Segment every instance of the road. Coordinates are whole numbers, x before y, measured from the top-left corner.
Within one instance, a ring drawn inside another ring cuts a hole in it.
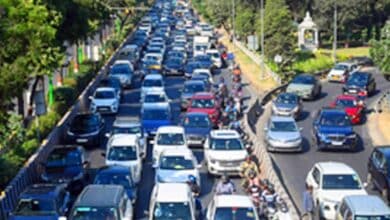
[[[302,133],[304,137],[304,152],[295,154],[271,154],[271,157],[277,170],[282,178],[282,180],[293,199],[294,203],[302,210],[302,196],[305,186],[305,179],[307,174],[310,169],[316,162],[325,161],[338,161],[346,163],[355,169],[361,177],[362,181],[366,181],[367,173],[366,167],[369,155],[371,153],[373,146],[367,131],[367,125],[365,124],[355,126],[355,130],[360,137],[359,150],[353,153],[347,152],[319,152],[316,148],[310,147],[309,141],[310,141],[313,120],[316,112],[321,107],[328,106],[335,97],[341,93],[342,84],[323,82],[323,89],[321,99],[314,101],[305,101],[304,106],[303,117],[299,120],[298,125],[303,128]],[[369,111],[376,99],[379,99],[380,93],[390,88],[390,83],[384,79],[382,75],[377,70],[374,75],[377,85],[377,91],[375,95],[369,98],[366,102]],[[367,189],[371,193],[375,193],[368,189]]]

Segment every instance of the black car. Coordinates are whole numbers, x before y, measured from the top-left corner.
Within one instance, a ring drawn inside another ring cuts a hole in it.
[[[371,73],[365,72],[354,72],[349,78],[348,80],[342,89],[344,93],[351,94],[357,94],[361,95],[363,93],[365,97],[366,96],[370,96],[374,94],[376,90],[376,84],[375,79]]]
[[[352,57],[349,61],[354,63],[359,66],[366,66],[371,67],[369,66],[374,66],[374,63],[372,59],[368,57],[364,56],[360,56],[358,57]]]
[[[86,169],[90,163],[85,159],[85,152],[83,146],[71,145],[60,145],[55,147],[49,154],[46,162],[40,163],[43,167],[43,172],[41,176],[42,180],[46,182],[55,183],[66,183],[70,191],[77,193],[81,192],[87,181],[88,177]]]
[[[100,81],[100,86],[103,87],[108,87],[115,88],[117,94],[121,94],[122,89],[121,84],[119,79],[111,76],[108,76],[104,78]]]
[[[368,173],[367,180],[368,184],[372,184],[373,188],[375,188],[380,191],[383,197],[389,201],[390,201],[390,195],[389,191],[390,183],[390,146],[383,146],[379,147],[375,147],[369,158],[368,165]]]
[[[182,59],[175,57],[170,57],[168,58],[167,58],[163,65],[163,74],[166,75],[183,75],[184,71],[184,66],[182,60]]]
[[[104,134],[104,120],[99,113],[78,113],[68,125],[66,136],[66,142],[70,144],[79,144],[85,146],[90,146],[99,147]]]

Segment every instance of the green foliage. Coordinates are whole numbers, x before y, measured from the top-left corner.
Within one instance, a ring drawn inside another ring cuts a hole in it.
[[[369,52],[371,57],[376,65],[378,65],[381,70],[384,74],[390,74],[390,21],[388,21],[381,31],[382,35],[380,40],[374,40],[370,41],[371,47]]]
[[[17,154],[12,150],[0,155],[0,167],[3,169],[0,169],[0,187],[3,189],[14,176],[16,171],[21,167],[25,158],[24,158]]]
[[[330,56],[322,55],[318,53],[314,57],[307,59],[303,59],[294,63],[292,67],[293,71],[297,72],[298,73],[313,73],[327,69],[330,69],[334,64],[332,59]]]
[[[247,36],[255,32],[254,22],[255,18],[256,18],[254,8],[247,7],[242,5],[240,5],[237,7],[235,23],[236,34],[237,34],[242,38],[246,39]]]
[[[74,102],[75,101],[77,97],[76,94],[76,90],[73,88],[75,87],[65,86],[61,86],[63,87],[58,87],[54,89],[54,95],[55,103],[53,109],[54,111],[60,113],[58,114],[63,115]]]

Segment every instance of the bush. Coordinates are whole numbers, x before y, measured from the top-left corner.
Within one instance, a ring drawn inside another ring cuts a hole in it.
[[[313,73],[322,70],[331,68],[334,64],[332,58],[330,58],[330,57],[318,54],[316,54],[316,57],[303,61],[294,63],[292,68],[294,69],[292,70],[298,73]]]
[[[55,102],[53,108],[52,106],[53,111],[57,112],[58,114],[63,115],[75,101],[77,97],[76,95],[76,91],[74,88],[67,86],[61,86],[63,87],[58,87],[54,89],[54,96]]]
[[[19,154],[27,158],[31,155],[39,148],[40,144],[36,138],[34,138],[29,140],[28,140],[23,143],[22,146],[22,154]]]
[[[3,190],[7,185],[14,177],[16,173],[20,168],[23,164],[25,158],[18,155],[11,149],[9,151],[5,153],[0,156],[0,167],[3,169],[0,169],[0,186]]]
[[[57,112],[51,111],[44,115],[40,116],[39,118],[39,122],[38,124],[35,118],[31,123],[30,126],[27,130],[27,137],[25,137],[29,140],[30,139],[36,138],[37,134],[37,130],[39,129],[39,131],[41,139],[45,138],[51,131],[55,126],[57,122],[60,118],[60,116]]]

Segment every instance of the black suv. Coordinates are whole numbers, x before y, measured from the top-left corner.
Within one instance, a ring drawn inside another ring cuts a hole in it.
[[[376,84],[375,79],[371,73],[365,72],[354,72],[348,79],[343,88],[343,93],[354,94],[358,94],[362,92],[366,95],[364,96],[370,96],[374,94],[376,90]]]
[[[369,158],[368,165],[368,170],[367,183],[370,184],[380,192],[384,198],[390,201],[390,195],[389,191],[390,181],[390,146],[384,146],[380,147],[375,147]]]
[[[85,146],[91,146],[98,147],[102,141],[104,129],[104,120],[99,113],[78,113],[69,124],[66,135],[66,142],[69,144],[77,144]]]

